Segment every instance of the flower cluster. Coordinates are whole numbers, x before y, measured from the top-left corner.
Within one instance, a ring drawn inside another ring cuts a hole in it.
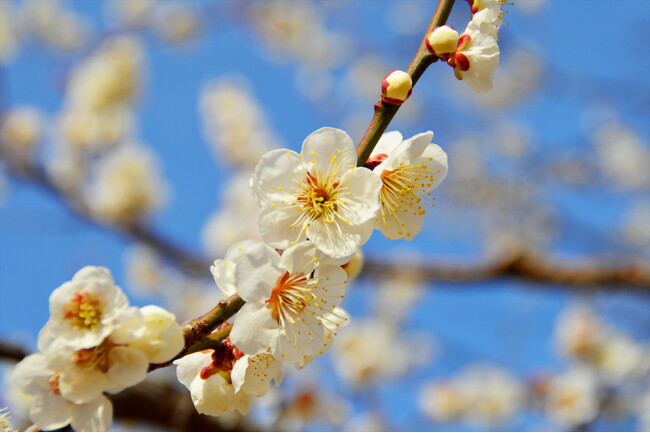
[[[464,80],[471,89],[476,92],[486,92],[492,89],[494,71],[498,68],[500,52],[497,42],[497,34],[500,23],[500,14],[495,18],[492,8],[485,8],[474,15],[464,32],[460,35],[450,26],[443,26],[434,28],[425,41],[430,52],[447,61],[450,66],[454,68],[454,74],[458,80]]]
[[[115,285],[108,270],[104,268],[87,266],[75,274],[72,280],[57,288],[50,297],[50,318],[39,334],[38,343],[39,353],[30,355],[18,363],[13,373],[13,382],[19,390],[35,397],[30,409],[30,418],[42,430],[55,430],[70,424],[78,431],[105,431],[110,427],[112,416],[112,405],[103,393],[117,393],[142,381],[147,373],[149,363],[165,362],[172,358],[182,349],[184,342],[183,334],[173,315],[160,307],[148,306],[140,309],[130,306],[122,290]]]
[[[433,200],[429,192],[441,183],[447,172],[447,157],[440,147],[431,143],[432,133],[428,132],[404,141],[398,132],[387,133],[381,140],[364,167],[356,167],[356,153],[351,139],[343,130],[323,127],[306,137],[300,154],[286,149],[276,149],[263,155],[250,180],[253,194],[259,205],[258,228],[263,242],[246,240],[233,245],[226,253],[224,260],[216,260],[211,268],[216,283],[224,296],[238,295],[245,303],[236,316],[229,335],[216,349],[212,348],[176,360],[178,378],[190,391],[197,411],[215,416],[230,411],[247,412],[250,397],[266,394],[271,378],[278,384],[282,376],[282,363],[293,364],[300,368],[332,347],[338,326],[348,323],[347,314],[339,306],[344,297],[348,280],[358,269],[360,260],[359,247],[369,239],[375,227],[388,237],[412,239],[422,229],[425,210],[421,203]]]

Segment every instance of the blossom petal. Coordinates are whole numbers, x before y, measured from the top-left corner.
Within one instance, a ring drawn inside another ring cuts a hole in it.
[[[322,256],[321,254],[312,242],[301,242],[283,251],[280,261],[280,267],[293,275],[301,273],[308,276],[314,269],[319,260]]]
[[[113,409],[111,402],[106,397],[102,396],[83,405],[74,406],[74,411],[71,423],[72,428],[76,431],[88,431],[95,432],[108,431],[112,423]]]
[[[266,351],[268,347],[273,345],[278,337],[279,332],[277,321],[272,317],[270,309],[264,304],[260,302],[247,302],[240,310],[234,324],[230,334],[230,338],[233,344],[240,350],[246,354],[253,355]]]
[[[59,380],[59,387],[61,394],[65,399],[77,404],[85,403],[99,397],[109,384],[105,374],[98,370],[81,371],[76,368],[70,368],[69,371],[63,373]]]
[[[400,239],[404,238],[411,241],[422,229],[424,222],[424,214],[410,208],[404,207],[395,212],[386,213],[386,216],[377,216],[376,228],[382,232],[388,239]]]
[[[398,131],[391,131],[383,134],[380,138],[377,144],[370,155],[373,156],[379,154],[385,154],[389,156],[393,154],[397,150],[398,146],[402,143],[403,139],[402,134]]]
[[[235,285],[235,279],[234,274],[235,264],[225,260],[215,260],[213,264],[210,268],[214,280],[218,287],[221,291],[223,296],[230,296],[236,292]]]
[[[284,362],[291,363],[297,363],[314,354],[318,353],[323,344],[324,336],[324,329],[322,323],[312,314],[307,313],[300,315],[298,319],[286,333],[280,333],[275,344],[271,349],[274,357]]]
[[[114,329],[110,336],[111,341],[117,344],[127,344],[133,342],[142,337],[144,330],[144,318],[138,307],[129,307],[122,310],[119,315],[115,318]]]
[[[237,264],[235,270],[235,284],[238,293],[246,302],[261,301],[268,299],[270,297],[272,288],[278,279],[283,273],[279,268],[280,257],[275,250],[259,242],[252,245],[245,250],[241,259]]]
[[[14,369],[12,375],[12,382],[19,390],[27,394],[34,395],[38,395],[49,389],[49,381],[53,375],[53,371],[48,368],[46,363],[45,356],[36,352],[26,357],[17,364]]]
[[[56,430],[69,424],[71,420],[74,406],[59,395],[46,395],[37,396],[30,408],[30,418],[41,430],[45,431]]]
[[[265,395],[268,391],[271,379],[275,381],[277,387],[283,378],[282,363],[274,358],[270,353],[263,353],[252,357],[247,355],[239,359],[234,366],[231,375],[232,382],[235,392],[239,392],[241,390],[247,394],[257,396]]]
[[[112,385],[106,391],[110,393],[116,393],[128,387],[130,387],[144,380],[146,375],[149,363],[147,358],[143,352],[139,350],[127,347],[114,347],[109,354],[109,367],[107,375]]]
[[[271,246],[278,249],[285,249],[291,246],[292,242],[297,243],[305,239],[305,234],[302,230],[302,226],[296,226],[296,222],[302,213],[298,207],[278,211],[277,207],[274,207],[268,203],[261,208],[258,218],[259,230],[260,237]]]
[[[204,380],[197,378],[191,383],[190,390],[193,402],[198,412],[208,415],[214,416],[218,416],[230,411],[238,411],[244,415],[248,413],[249,407],[249,398],[244,392],[235,393],[232,385],[228,384],[224,378],[219,374],[215,374]]]
[[[337,200],[337,205],[339,202],[339,214],[346,223],[353,225],[358,225],[374,218],[380,207],[380,202],[379,195],[382,185],[381,179],[377,174],[372,171],[362,167],[358,167],[345,173],[341,179],[341,184],[345,191],[344,196]]]
[[[359,226],[350,226],[343,223],[336,224],[334,223],[327,223],[320,219],[312,222],[307,229],[307,235],[322,252],[334,258],[338,258],[351,255],[355,252],[358,245],[361,245],[362,238],[358,231]],[[344,226],[347,230],[339,229]]]
[[[302,167],[300,157],[297,153],[286,149],[276,149],[264,154],[256,167],[251,179],[250,184],[260,206],[262,206],[269,201],[276,200],[287,200],[287,193],[297,190],[297,182],[303,179],[305,175],[305,171]]]
[[[340,175],[351,166],[356,168],[356,153],[353,142],[347,133],[339,129],[326,127],[318,130],[309,135],[303,142],[301,153],[303,159],[303,163],[309,172],[315,175],[315,170],[323,174],[327,173],[333,158],[336,160],[335,166],[340,168],[338,171]]]
[[[192,382],[204,367],[206,367],[212,363],[212,351],[207,351],[203,352],[199,352],[184,356],[184,357],[176,360],[172,363],[177,366],[176,373],[178,379],[186,388],[190,389]]]

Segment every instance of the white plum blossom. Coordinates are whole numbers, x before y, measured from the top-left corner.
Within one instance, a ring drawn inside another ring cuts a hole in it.
[[[261,243],[254,244],[244,250],[243,256],[235,267],[235,284],[237,292],[246,303],[239,312],[230,335],[233,344],[246,354],[253,355],[266,352],[268,347],[275,358],[288,363],[298,363],[319,352],[323,348],[325,332],[324,317],[340,303],[344,295],[347,275],[339,265],[331,263],[328,257],[321,254],[311,242],[303,242],[285,250],[281,256],[271,248]]]
[[[210,268],[212,274],[215,282],[221,291],[223,296],[231,296],[236,292],[235,285],[235,269],[236,265],[243,256],[243,251],[248,247],[259,242],[251,240],[244,240],[236,244],[229,248],[223,260],[215,260],[213,264]]]
[[[547,416],[561,427],[571,429],[583,424],[590,422],[597,416],[599,410],[598,387],[595,375],[589,370],[582,368],[575,368],[550,380],[546,394],[545,409]]]
[[[251,179],[251,186],[260,204],[259,225],[261,238],[274,248],[285,249],[307,238],[323,252],[331,257],[338,258],[352,255],[358,246],[364,244],[371,236],[375,215],[379,208],[379,192],[382,180],[368,169],[356,166],[356,154],[352,140],[344,131],[333,128],[321,128],[308,136],[303,143],[301,154],[285,149],[279,149],[266,153],[259,162]]]
[[[438,381],[428,383],[422,388],[419,394],[418,403],[420,410],[428,417],[437,422],[448,422],[459,418],[464,412],[468,404],[466,396],[454,381]]]
[[[511,0],[468,0],[471,10],[476,18],[478,15],[478,20],[484,21],[493,24],[498,31],[502,23],[504,15],[509,12],[503,10],[504,5],[513,5],[515,1]]]
[[[269,389],[271,379],[273,379],[276,386],[278,387],[283,377],[282,363],[273,357],[268,351],[254,356],[245,355],[236,361],[231,373],[231,378],[235,392],[243,391],[247,394],[258,397],[266,394]]]
[[[112,333],[108,336],[97,346],[81,349],[74,349],[63,345],[60,341],[53,337],[51,343],[45,346],[39,345],[47,360],[48,366],[57,372],[59,376],[58,386],[61,394],[65,399],[75,403],[86,403],[102,395],[103,392],[117,393],[144,380],[149,364],[149,360],[145,352],[136,347],[130,347],[133,343],[137,342],[144,333],[144,320],[138,308],[129,308],[119,316],[121,322],[114,325]],[[39,335],[39,343],[44,339]]]
[[[75,274],[72,280],[55,290],[50,297],[51,318],[39,334],[38,345],[48,369],[56,372],[56,389],[65,400],[78,404],[85,404],[100,397],[104,392],[115,393],[143,381],[151,361],[157,363],[168,361],[180,351],[185,343],[182,328],[177,324],[173,315],[160,307],[150,306],[141,309],[130,307],[124,294],[114,283],[109,271],[100,267],[87,266]]]
[[[59,388],[59,374],[48,366],[45,356],[41,354],[33,354],[28,356],[16,365],[12,377],[14,385],[21,391],[34,397],[30,410],[30,419],[42,430],[56,430],[71,424],[72,428],[78,431],[107,431],[111,425],[112,417],[112,406],[109,400],[102,394],[84,404],[75,404],[63,398]]]
[[[366,321],[357,322],[341,331],[334,349],[334,366],[338,375],[355,387],[363,387],[369,383],[381,381],[404,373],[413,366],[415,359],[410,356],[417,353],[413,345],[398,334],[397,328],[376,319],[364,320]],[[421,340],[417,343],[422,345]]]
[[[350,322],[349,314],[343,309],[339,307],[335,307],[332,312],[325,314],[321,320],[324,326],[324,338],[321,350],[313,355],[307,357],[297,364],[298,368],[304,368],[306,364],[307,364],[317,357],[329,351],[333,346],[335,337],[337,336],[338,328],[343,326],[347,326]]]
[[[108,109],[118,108],[132,103],[138,94],[143,73],[143,51],[140,42],[135,38],[127,36],[119,36],[106,40],[95,53],[88,58],[73,71],[67,90],[67,101],[73,108],[99,112]]]
[[[228,164],[246,167],[254,167],[264,153],[280,146],[280,141],[270,127],[269,122],[262,108],[250,90],[250,84],[241,77],[235,78],[226,78],[206,83],[201,90],[200,101],[200,109],[205,137],[210,143],[219,164]]]
[[[555,331],[555,338],[560,352],[567,357],[578,359],[587,362],[592,362],[598,356],[599,348],[603,345],[606,334],[606,328],[600,319],[593,310],[585,306],[579,305],[568,308],[559,316]]]
[[[20,107],[3,113],[0,117],[0,155],[20,164],[29,164],[33,162],[37,146],[43,135],[43,116],[37,109],[30,107]]]
[[[163,205],[165,201],[167,189],[163,181],[155,156],[150,150],[132,143],[123,145],[101,159],[96,168],[95,175],[85,191],[85,196],[92,211],[97,215],[105,220],[129,223],[146,216]]]
[[[221,415],[228,412],[237,411],[243,414],[247,414],[249,409],[249,395],[242,391],[235,392],[234,387],[216,368],[212,368],[213,363],[212,350],[194,353],[174,361],[178,380],[190,391],[193,404],[199,413],[215,416]]]
[[[383,135],[371,155],[366,165],[379,175],[383,184],[380,193],[381,209],[376,218],[376,227],[389,239],[405,238],[411,241],[423,228],[425,211],[422,202],[432,204],[431,192],[443,181],[448,171],[447,155],[438,145],[431,142],[433,135],[431,131],[416,135],[405,141],[399,132],[393,131]]]
[[[115,285],[108,269],[102,267],[86,266],[76,273],[70,281],[65,283],[55,290],[50,297],[50,318],[42,332],[53,334],[62,343],[70,347],[80,349],[88,348],[99,345],[113,330],[122,313],[128,308],[128,300],[120,288]]]
[[[137,348],[143,352],[151,363],[162,363],[167,361],[175,356],[181,351],[184,346],[184,340],[183,329],[176,321],[175,315],[160,307],[154,305],[151,305],[140,308],[144,321],[144,331],[140,339],[129,346]]]
[[[470,421],[482,426],[498,425],[510,420],[521,407],[525,395],[523,386],[519,380],[513,376],[506,370],[496,367],[484,365],[476,365],[466,369],[458,380],[458,384],[467,401],[465,417]]]
[[[496,40],[497,30],[493,24],[483,20],[484,16],[477,13],[460,36],[457,49],[449,58],[447,62],[453,68],[457,79],[464,80],[471,89],[476,92],[486,92],[492,89],[493,83],[493,75],[499,63],[500,50]]]

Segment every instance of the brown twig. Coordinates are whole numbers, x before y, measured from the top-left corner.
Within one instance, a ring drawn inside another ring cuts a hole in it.
[[[406,261],[367,258],[364,264],[363,275],[370,277],[383,277],[394,275],[399,271],[416,275],[425,280],[437,282],[482,282],[491,281],[501,278],[513,277],[535,282],[549,284],[559,284],[564,286],[605,289],[615,289],[650,292],[650,270],[641,263],[629,262],[616,263],[611,261],[591,259],[562,259],[523,250],[512,250],[494,259],[472,262],[443,262],[410,260]]]
[[[401,106],[397,105],[385,103],[380,99],[374,106],[374,114],[370,124],[359,144],[357,148],[357,156],[358,154],[357,166],[364,166],[368,158],[382,135]],[[440,0],[415,56],[406,71],[411,77],[413,87],[427,68],[433,63],[438,60],[438,57],[428,51],[425,41],[430,32],[436,27],[444,25],[448,18],[455,0]]]

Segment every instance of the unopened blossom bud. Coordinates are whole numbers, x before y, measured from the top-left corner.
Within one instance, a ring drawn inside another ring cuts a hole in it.
[[[412,80],[409,74],[402,71],[396,70],[388,74],[382,82],[382,100],[383,102],[395,105],[400,105],[411,95],[412,89]]]
[[[426,45],[430,52],[441,58],[446,58],[455,51],[458,45],[459,35],[451,26],[446,25],[444,26],[434,28],[425,41]]]

